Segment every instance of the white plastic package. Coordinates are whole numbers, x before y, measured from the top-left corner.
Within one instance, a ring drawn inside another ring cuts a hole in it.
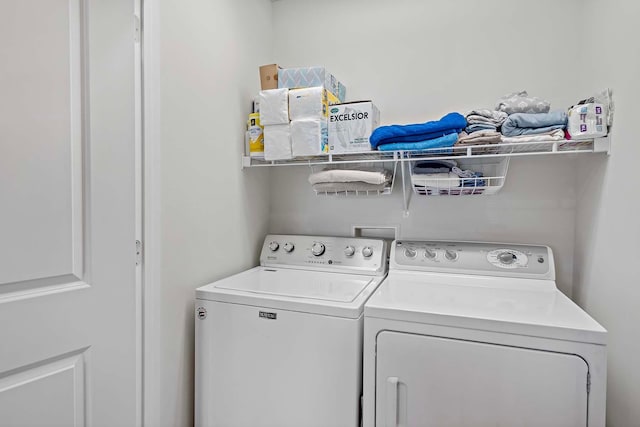
[[[295,120],[291,122],[292,157],[319,155],[328,151],[328,131],[326,119],[308,119],[306,120]]]
[[[289,89],[283,88],[285,89],[274,89],[261,91],[259,97],[260,123],[264,126],[270,125],[287,124],[289,123],[289,112],[288,95]]]
[[[576,105],[570,108],[568,112],[568,116],[567,131],[573,140],[589,139],[606,136],[608,132],[607,119],[607,109],[603,104],[594,102]]]
[[[325,96],[323,87],[309,87],[311,88],[291,89],[289,92],[289,103],[291,121],[311,119],[321,119],[326,117],[326,107]]]
[[[264,126],[264,156],[265,160],[284,160],[292,158],[291,141],[290,124],[286,124],[270,125]]]

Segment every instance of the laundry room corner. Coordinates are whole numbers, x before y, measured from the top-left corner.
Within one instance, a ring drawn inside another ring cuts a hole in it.
[[[606,60],[595,61],[586,77],[601,87],[605,84],[615,88],[616,116],[612,130],[612,139],[616,144],[607,163],[595,158],[580,159],[577,176],[578,194],[577,201],[574,299],[596,317],[609,332],[608,355],[607,426],[626,426],[637,425],[640,415],[637,397],[640,393],[640,375],[635,366],[640,347],[637,326],[640,322],[638,275],[638,239],[640,235],[640,200],[630,177],[630,171],[637,170],[637,161],[640,157],[640,146],[637,140],[637,131],[634,127],[640,90],[637,79],[640,74],[640,53],[636,47],[629,49],[629,40],[637,38],[637,18],[640,14],[640,4],[632,0],[617,0],[604,3],[595,1],[585,2],[588,17],[587,26],[597,30],[588,32],[587,44],[593,52],[606,52]]]
[[[269,172],[265,170],[243,171],[240,159],[244,148],[242,137],[246,124],[246,112],[259,88],[259,79],[255,72],[258,66],[271,60],[271,2],[267,0],[209,2],[205,1],[176,2],[160,0],[145,0],[145,121],[145,143],[148,159],[146,174],[147,197],[145,216],[148,238],[156,244],[146,253],[145,310],[145,340],[144,423],[150,426],[185,426],[193,424],[193,362],[194,356],[193,297],[196,287],[256,264],[263,236],[267,233],[269,202]]]

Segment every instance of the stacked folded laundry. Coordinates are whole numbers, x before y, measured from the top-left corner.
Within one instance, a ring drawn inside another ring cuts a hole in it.
[[[508,117],[507,113],[500,111],[496,111],[485,109],[478,109],[470,112],[465,116],[468,124],[465,130],[468,135],[477,131],[483,131],[487,130],[496,132]]]
[[[502,97],[497,103],[496,110],[508,114],[501,127],[502,143],[522,143],[559,140],[564,139],[564,130],[567,125],[567,114],[563,111],[550,111],[550,103],[539,98],[529,96],[525,90]]]
[[[399,125],[394,125],[378,127],[370,137],[370,141],[372,148],[382,151],[417,151],[429,149],[445,147],[445,148],[452,147],[458,140],[458,135],[467,125],[466,119],[461,114],[453,112],[446,115],[439,120],[419,124]]]
[[[392,182],[393,176],[390,171],[380,168],[356,168],[352,169],[327,169],[311,174],[308,179],[314,190],[318,193],[336,193],[359,192],[381,192],[388,188]]]
[[[470,170],[464,170],[460,168],[455,160],[426,160],[417,162],[413,165],[411,179],[415,191],[420,194],[431,194],[435,191],[441,194],[446,194],[452,190],[460,194],[459,190],[466,190],[471,189],[475,193],[481,193],[486,185],[486,181],[483,177],[483,173]]]

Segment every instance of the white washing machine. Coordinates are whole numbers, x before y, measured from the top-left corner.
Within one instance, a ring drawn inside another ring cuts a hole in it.
[[[364,400],[363,419],[365,427],[419,426],[536,426],[605,426],[606,358],[606,330],[556,288],[554,259],[550,248],[542,246],[483,243],[397,241],[392,244],[389,276],[365,304],[364,371]]]
[[[260,266],[200,288],[196,292],[196,393],[195,422],[197,426],[218,427],[294,427],[358,427],[360,423],[362,384],[363,305],[387,274],[387,249],[385,241],[375,239],[274,235],[268,235],[265,240],[260,257]]]

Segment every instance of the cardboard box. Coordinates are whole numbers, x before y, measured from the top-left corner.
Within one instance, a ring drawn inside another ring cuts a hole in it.
[[[359,101],[334,105],[329,108],[329,153],[342,153],[371,151],[371,147],[369,139],[373,131],[378,127],[380,120],[380,113],[377,107],[370,101]]]
[[[291,89],[322,86],[338,98],[340,102],[344,102],[346,97],[346,87],[340,82],[330,73],[323,67],[313,66],[315,67],[281,68],[278,72],[278,87]]]
[[[262,90],[273,89],[278,89],[278,75],[280,67],[276,64],[271,64],[267,65],[259,66],[260,74],[261,88]]]

